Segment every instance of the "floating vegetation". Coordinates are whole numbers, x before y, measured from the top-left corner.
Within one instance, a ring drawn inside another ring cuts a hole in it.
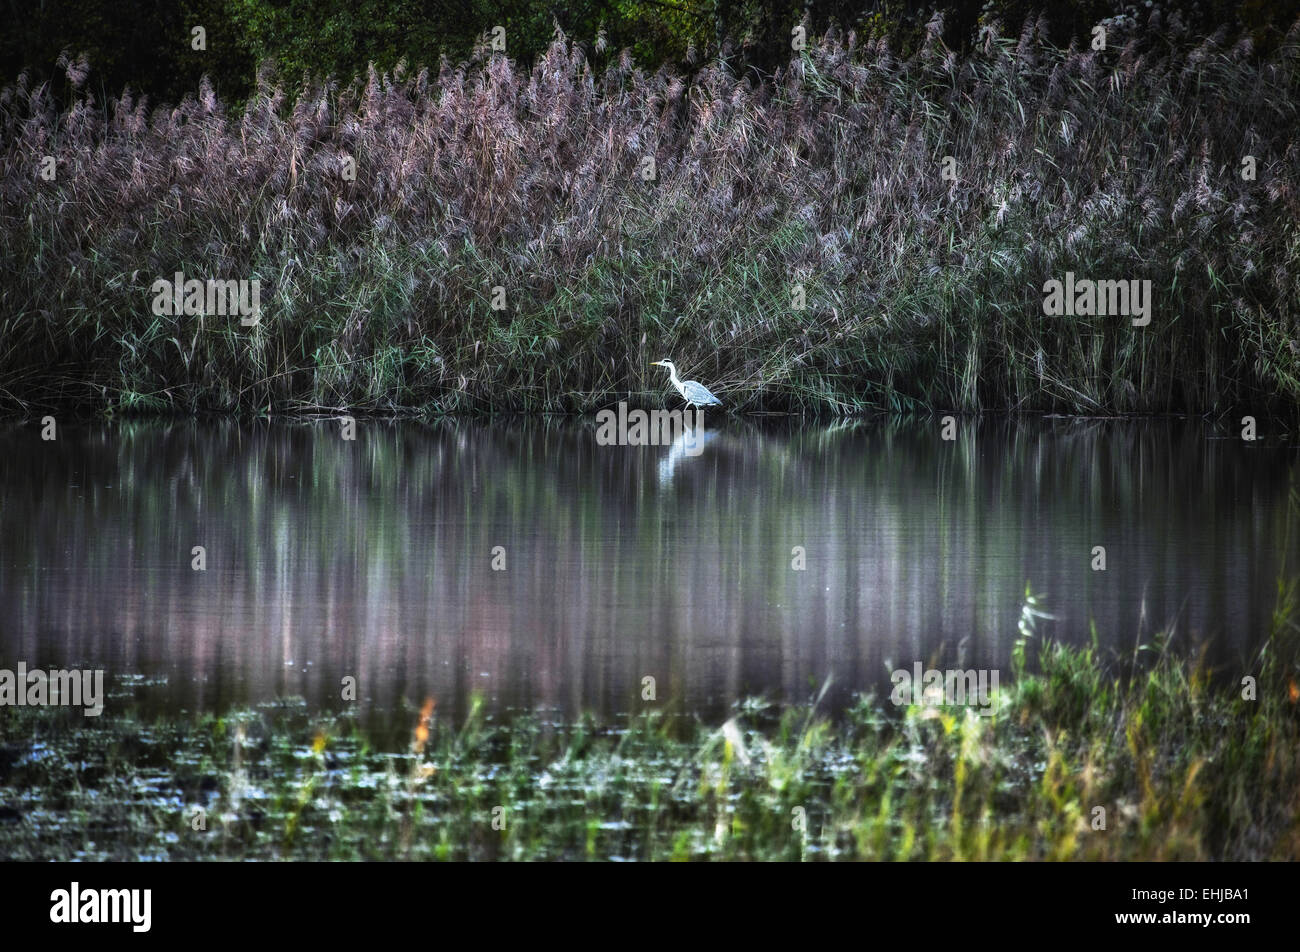
[[[352,716],[321,715],[292,700],[232,714],[142,718],[112,709],[92,720],[58,709],[6,709],[0,716],[0,855],[10,859],[660,860],[675,859],[1087,860],[1300,859],[1300,713],[1291,622],[1285,613],[1253,674],[1256,693],[1216,678],[1200,663],[1152,645],[1145,664],[1125,677],[1107,675],[1092,648],[1042,645],[1034,673],[1023,671],[1000,691],[989,717],[967,707],[891,707],[866,697],[837,719],[820,714],[815,704],[782,709],[748,698],[722,726],[650,712],[604,726],[589,716],[561,727],[527,715],[492,723],[477,702],[460,725],[439,719],[432,699],[406,714],[412,738],[403,750],[376,750]]]

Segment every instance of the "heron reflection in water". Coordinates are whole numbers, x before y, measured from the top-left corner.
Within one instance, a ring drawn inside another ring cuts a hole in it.
[[[705,386],[694,380],[682,381],[679,377],[675,365],[670,359],[652,362],[652,366],[663,366],[670,372],[670,381],[688,404],[695,409],[693,426],[687,412],[683,411],[683,430],[672,443],[666,456],[660,461],[658,469],[661,486],[669,485],[677,468],[685,457],[700,456],[705,444],[717,436],[704,430],[701,408],[705,406],[722,406],[721,401]]]
[[[701,416],[697,413],[695,426],[690,425],[688,413],[683,411],[684,424],[681,431],[669,446],[668,451],[658,464],[658,475],[661,488],[670,485],[677,469],[687,458],[698,458],[703,453],[704,447],[718,437],[718,433],[705,430]]]

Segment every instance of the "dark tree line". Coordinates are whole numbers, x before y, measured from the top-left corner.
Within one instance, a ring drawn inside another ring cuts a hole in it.
[[[175,100],[197,88],[200,75],[208,74],[223,99],[240,100],[252,87],[258,62],[272,58],[287,79],[309,72],[351,78],[372,63],[386,70],[404,58],[410,65],[436,64],[441,55],[462,59],[485,32],[500,24],[506,28],[509,55],[526,63],[547,46],[556,27],[585,45],[596,62],[627,48],[641,65],[651,68],[667,63],[686,70],[721,53],[734,68],[772,72],[789,59],[791,27],[803,20],[814,37],[833,27],[867,33],[888,31],[896,44],[917,43],[936,9],[944,15],[943,41],[957,50],[973,42],[982,23],[996,19],[1013,31],[1045,5],[1041,0],[541,0],[36,0],[0,0],[0,82],[9,83],[24,69],[35,80],[63,78],[55,63],[61,51],[85,52],[92,68],[89,88],[102,94],[117,94],[127,85],[158,100]],[[1259,47],[1267,50],[1300,16],[1300,0],[1166,0],[1158,5],[1166,11],[1176,10],[1194,33],[1211,33],[1220,26],[1250,31]],[[1065,0],[1047,4],[1051,38],[1063,45],[1072,37],[1086,38],[1091,27],[1105,18],[1129,14],[1144,20],[1150,11],[1144,0]],[[199,25],[206,31],[206,51],[191,49],[191,29]]]

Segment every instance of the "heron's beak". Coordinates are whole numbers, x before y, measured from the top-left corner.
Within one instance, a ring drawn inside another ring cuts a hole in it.
[[[663,365],[661,361],[656,361],[651,363],[651,366],[661,366]]]

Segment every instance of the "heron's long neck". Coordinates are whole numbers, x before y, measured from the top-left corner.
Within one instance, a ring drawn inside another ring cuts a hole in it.
[[[675,388],[680,392],[684,392],[683,385],[676,372],[675,367],[670,367],[670,379]]]

